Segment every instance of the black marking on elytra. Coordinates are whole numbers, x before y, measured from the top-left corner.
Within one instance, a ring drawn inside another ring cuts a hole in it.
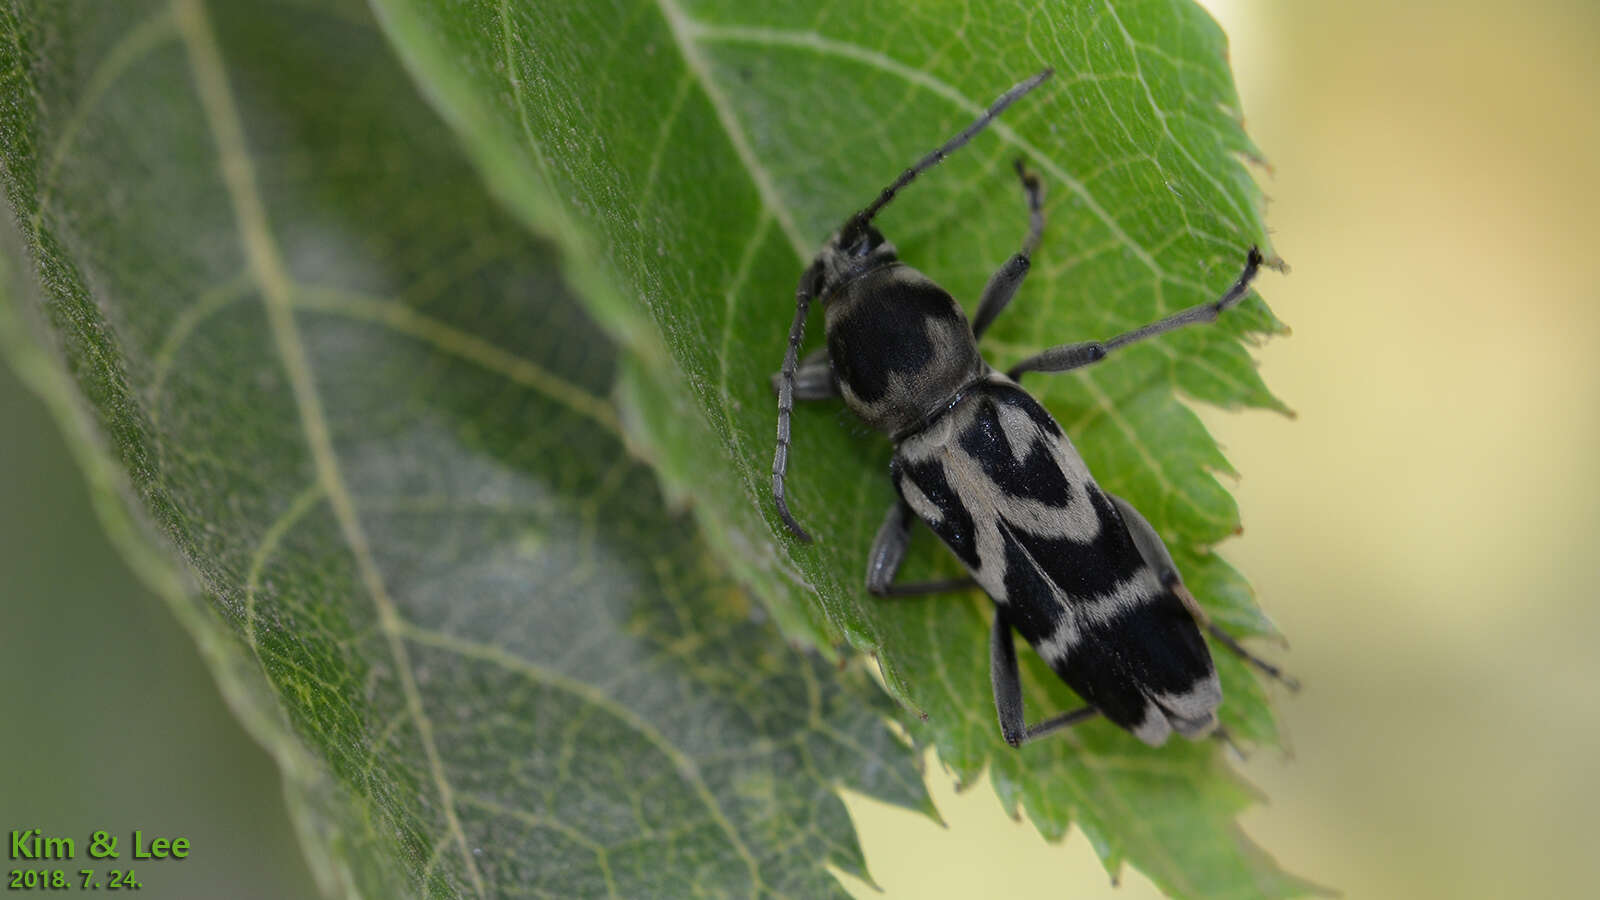
[[[908,480],[941,511],[942,519],[939,523],[928,522],[929,526],[975,574],[983,564],[977,550],[973,516],[959,496],[950,486],[942,464],[939,460],[917,463],[897,457],[895,471],[895,486],[904,498],[902,483]]]
[[[1132,669],[1117,651],[1115,644],[1103,644],[1104,635],[1090,632],[1080,634],[1080,639],[1061,661],[1052,667],[1059,677],[1082,698],[1118,726],[1131,730],[1144,721],[1148,701],[1140,685],[1134,678]]]
[[[1004,548],[1005,559],[1004,582],[1008,620],[1030,645],[1037,646],[1054,634],[1065,611],[1058,601],[1047,578],[1028,553],[1015,539],[1009,528],[1000,522],[999,529]]]
[[[1069,505],[1071,493],[1069,482],[1041,434],[1030,435],[1030,444],[1021,460],[1017,460],[1016,451],[1000,423],[996,401],[988,395],[976,400],[977,407],[970,423],[962,431],[958,438],[958,445],[978,462],[987,476],[1008,495],[1036,500],[1046,505],[1064,508]]]
[[[1135,575],[1146,564],[1124,527],[1112,503],[1096,485],[1086,485],[1087,494],[1101,526],[1094,539],[1084,542],[1058,537],[1038,535],[1013,522],[1008,522],[1018,543],[1035,559],[1047,578],[1069,597],[1089,599],[1110,594],[1120,584]]]
[[[1114,722],[1128,729],[1137,726],[1144,718],[1147,698],[1159,694],[1185,694],[1213,675],[1214,669],[1210,654],[1194,622],[1174,595],[1165,592],[1159,599],[1130,608],[1105,623],[1082,623],[1075,646],[1054,668],[1067,684]]]

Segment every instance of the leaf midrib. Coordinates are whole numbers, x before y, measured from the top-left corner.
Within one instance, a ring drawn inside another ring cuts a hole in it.
[[[232,95],[220,47],[201,0],[172,0],[171,11],[178,23],[207,125],[217,144],[220,168],[254,280],[261,289],[275,348],[286,373],[317,475],[376,610],[396,668],[409,714],[417,728],[447,826],[477,897],[486,897],[486,887],[457,814],[453,787],[448,779],[419,690],[401,630],[401,622],[347,488],[315,384],[313,370],[293,314],[293,286],[271,230],[254,173],[241,118]]]
[[[610,404],[515,355],[392,302],[353,295],[348,292],[301,288],[290,277],[270,230],[220,52],[199,0],[173,0],[173,8],[189,58],[209,129],[217,141],[221,167],[249,263],[250,275],[261,291],[271,325],[274,345],[286,370],[318,479],[292,506],[301,515],[318,500],[327,499],[379,615],[379,621],[399,673],[409,718],[417,725],[451,834],[479,897],[487,893],[456,812],[457,797],[443,767],[406,648],[407,639],[468,656],[560,686],[622,719],[668,757],[708,810],[748,870],[757,889],[772,889],[763,883],[759,863],[717,801],[692,760],[646,722],[589,686],[562,678],[507,653],[425,629],[402,618],[389,594],[335,453],[310,364],[294,318],[295,308],[317,309],[377,321],[399,333],[426,339],[442,349],[539,392],[620,438],[620,427]],[[300,516],[286,517],[285,529]]]

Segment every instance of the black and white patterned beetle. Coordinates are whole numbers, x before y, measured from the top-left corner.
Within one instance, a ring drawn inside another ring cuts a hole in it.
[[[1243,298],[1263,259],[1252,246],[1242,273],[1221,298],[1107,340],[1067,344],[1044,351],[999,374],[982,359],[976,343],[1023,282],[1043,227],[1040,183],[1017,162],[1030,213],[1030,231],[1023,246],[988,282],[971,326],[953,297],[921,273],[899,261],[895,250],[870,222],[901,188],[970,140],[1015,101],[1051,77],[1048,69],[1008,90],[973,124],[908,169],[831,237],[800,278],[782,371],[773,377],[779,412],[772,485],[776,506],[787,527],[802,541],[811,540],[788,510],[784,489],[793,401],[840,397],[868,425],[891,436],[896,446],[890,474],[901,498],[889,511],[870,551],[866,588],[875,595],[905,595],[980,586],[996,603],[991,639],[991,678],[1002,734],[1013,747],[1100,713],[1150,745],[1161,745],[1173,731],[1193,740],[1215,731],[1222,692],[1201,628],[1275,678],[1294,684],[1210,622],[1185,586],[1158,534],[1130,504],[1098,488],[1067,436],[1043,407],[1015,383],[1023,372],[1063,372],[1097,362],[1122,346],[1187,325],[1212,321]],[[1016,630],[1089,706],[1026,726],[1012,630]],[[925,522],[964,563],[972,578],[917,584],[892,584],[908,546],[913,515]],[[798,355],[810,302],[820,297],[826,309],[827,347],[800,362]]]

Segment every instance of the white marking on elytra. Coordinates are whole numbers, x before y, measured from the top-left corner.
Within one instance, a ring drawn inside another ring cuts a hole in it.
[[[1001,494],[996,506],[997,513],[1018,529],[1043,538],[1061,538],[1077,543],[1092,543],[1099,535],[1102,522],[1089,502],[1087,491],[1080,485],[1074,484],[1070,486],[1072,498],[1065,508],[1046,504],[1033,499]]]
[[[1197,683],[1188,691],[1182,694],[1164,693],[1145,693],[1148,700],[1143,721],[1131,731],[1141,740],[1153,746],[1162,745],[1173,730],[1192,741],[1209,735],[1219,724],[1216,712],[1221,703],[1222,697],[1219,680],[1213,671],[1209,677]]]
[[[1006,543],[1001,527],[1010,526],[1044,538],[1090,543],[1098,537],[1103,524],[1088,496],[1092,477],[1067,438],[1044,431],[1025,410],[1005,402],[995,403],[999,424],[1019,463],[1037,442],[1043,442],[1067,483],[1069,492],[1065,507],[1020,497],[1000,488],[985,471],[981,462],[961,448],[958,437],[974,424],[985,395],[976,392],[957,404],[929,428],[904,440],[896,451],[907,461],[919,463],[935,462],[940,466],[953,494],[959,498],[973,520],[975,549],[982,565],[973,575],[996,603],[1005,603]],[[908,493],[906,500],[931,523],[943,522],[943,514],[923,495],[920,507]],[[1058,590],[1051,591],[1056,604],[1066,606],[1069,599]],[[1012,384],[1003,375],[992,373],[991,381]],[[913,487],[911,479],[902,479],[902,487]]]
[[[1106,625],[1127,612],[1154,601],[1161,593],[1161,589],[1149,567],[1141,566],[1131,577],[1117,583],[1109,593],[1090,598],[1075,597],[1063,603],[1066,613],[1058,622],[1054,633],[1036,645],[1037,652],[1052,666],[1064,663],[1073,648],[1081,641],[1083,628],[1093,625]],[[1056,588],[1059,599],[1063,599]]]
[[[1150,695],[1152,700],[1162,709],[1180,734],[1191,739],[1206,735],[1217,726],[1216,711],[1223,701],[1220,682],[1214,670],[1208,676],[1195,684],[1187,691],[1181,694],[1167,693]]]
[[[1172,728],[1166,716],[1155,703],[1146,703],[1144,717],[1139,724],[1130,729],[1135,736],[1148,745],[1157,746],[1163,745],[1170,735]]]
[[[1031,451],[1036,441],[1044,439],[1046,443],[1054,443],[1051,435],[1046,435],[1026,412],[1013,403],[995,402],[996,416],[1002,432],[1010,447],[1014,460],[1019,463],[1023,461]],[[1076,480],[1076,474],[1068,470],[1063,470],[1069,479]]]

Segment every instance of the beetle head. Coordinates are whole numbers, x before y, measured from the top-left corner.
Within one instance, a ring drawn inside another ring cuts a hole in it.
[[[816,293],[825,300],[843,284],[865,273],[897,261],[896,249],[867,218],[859,214],[847,221],[827,242],[817,256],[815,263],[819,271],[820,279]]]

